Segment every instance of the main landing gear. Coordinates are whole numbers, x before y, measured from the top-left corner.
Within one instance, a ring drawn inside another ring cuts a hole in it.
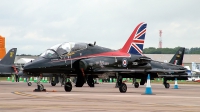
[[[66,92],[71,92],[72,88],[72,86],[71,81],[67,78],[68,77],[64,75],[63,79],[64,87],[64,88]]]
[[[64,77],[64,84],[65,82],[64,88],[66,92],[70,92],[72,89],[72,85],[70,80],[66,78],[66,80]],[[78,87],[82,87],[85,81],[84,82],[85,78],[80,76],[79,74],[77,78],[76,85],[74,86]],[[94,87],[94,83],[93,76],[91,75],[89,75],[87,80],[87,84],[91,87]]]
[[[167,80],[164,76],[163,80],[163,84],[167,90],[170,86],[170,84],[168,82],[167,84]]]
[[[122,76],[120,75],[118,76],[117,74],[117,79],[116,86],[114,87],[118,87],[120,92],[123,93],[125,93],[127,90],[127,85],[124,83],[122,83]]]
[[[87,82],[87,84],[91,87],[95,87],[93,77],[92,75],[88,75]]]
[[[66,82],[64,86],[64,88],[66,92],[70,92],[72,90],[72,86],[71,82]]]
[[[51,80],[51,84],[52,86],[56,86],[56,82],[54,77],[52,77]]]
[[[46,91],[46,89],[44,89],[44,87],[40,82],[42,78],[42,76],[39,76],[37,82],[37,89],[33,90],[36,92]]]
[[[131,84],[134,84],[134,87],[137,88],[139,87],[139,83],[135,81],[137,80],[134,78],[133,79],[133,83]]]

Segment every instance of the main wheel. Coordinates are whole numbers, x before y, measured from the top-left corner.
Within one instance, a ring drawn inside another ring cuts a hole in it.
[[[167,90],[170,86],[170,84],[169,83],[165,83],[164,85],[166,89],[167,87]]]
[[[87,81],[87,83],[90,87],[94,87],[94,80],[90,80],[92,81]]]
[[[30,86],[33,84],[30,82],[27,83],[29,87]]]
[[[94,87],[94,81],[92,76],[88,76],[87,84],[91,87]]]
[[[138,88],[139,87],[139,83],[137,82],[135,82],[134,85],[135,88]]]
[[[71,82],[67,82],[64,87],[64,88],[66,92],[70,92],[72,90],[72,86]]]
[[[52,86],[55,86],[56,84],[55,80],[54,82],[53,80],[51,83]]]
[[[124,83],[122,83],[119,88],[119,90],[121,93],[125,93],[127,90],[127,85]]]

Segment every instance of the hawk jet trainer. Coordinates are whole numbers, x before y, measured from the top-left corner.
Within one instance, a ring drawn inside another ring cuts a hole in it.
[[[39,83],[40,79],[43,74],[49,73],[62,74],[64,75],[64,90],[69,93],[72,89],[72,83],[66,78],[74,77],[78,77],[75,86],[78,87],[82,87],[84,84],[87,77],[87,83],[90,87],[94,87],[94,82],[93,78],[101,77],[102,75],[106,75],[110,77],[117,77],[117,83],[119,87],[119,91],[123,93],[127,91],[127,87],[125,83],[122,82],[122,78],[134,78],[137,73],[139,78],[146,78],[149,73],[152,79],[159,76],[159,74],[164,74],[165,77],[174,77],[183,78],[187,76],[186,70],[184,67],[177,65],[155,61],[148,57],[140,55],[142,51],[146,32],[146,28],[147,24],[145,23],[140,23],[135,29],[122,48],[118,50],[114,50],[96,45],[96,41],[94,44],[89,43],[85,43],[65,42],[54,46],[48,49],[43,53],[36,59],[30,62],[25,64],[23,70],[23,74],[30,76],[41,76],[38,80],[37,87],[35,90],[39,90],[40,91],[45,90],[43,85]],[[141,52],[138,54],[136,52],[137,51]]]

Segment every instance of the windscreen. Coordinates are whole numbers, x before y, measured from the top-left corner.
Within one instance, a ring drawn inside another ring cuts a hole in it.
[[[41,57],[48,58],[58,58],[59,57],[55,51],[51,49],[47,49],[45,52],[40,55]]]
[[[49,47],[51,48],[45,51],[45,52],[41,54],[42,57],[47,58],[58,58],[58,57],[63,55],[66,54],[67,54],[71,52],[76,53],[74,52],[79,51],[87,48],[87,44],[85,43],[80,43],[68,42],[64,42],[66,43],[59,44],[53,45],[55,46]]]

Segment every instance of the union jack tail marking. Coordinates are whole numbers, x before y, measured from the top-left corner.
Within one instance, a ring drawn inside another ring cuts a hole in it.
[[[146,31],[147,24],[145,23],[140,23],[135,29],[125,44],[121,50],[123,52],[134,54],[142,55],[144,43]]]

